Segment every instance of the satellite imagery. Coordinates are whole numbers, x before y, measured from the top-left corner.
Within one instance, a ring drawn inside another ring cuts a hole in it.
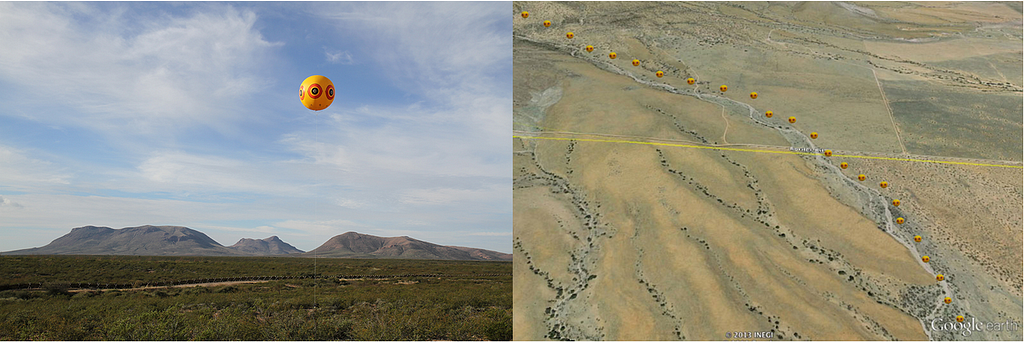
[[[513,2],[513,299],[513,338],[522,340],[1022,340],[1022,241],[1024,127],[1022,123],[1022,2]]]

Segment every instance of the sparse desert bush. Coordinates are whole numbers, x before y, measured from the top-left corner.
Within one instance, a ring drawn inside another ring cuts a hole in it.
[[[35,290],[10,290],[0,292],[0,339],[1,340],[424,340],[458,340],[511,339],[511,276],[475,277],[473,282],[458,278],[403,278],[350,280],[338,283],[328,280],[292,279],[211,287],[173,287],[133,291],[125,290],[76,292],[69,296],[66,288]],[[371,270],[378,274],[418,274],[425,270],[459,275],[459,262],[441,261],[348,260],[332,265]],[[245,258],[211,258],[208,263],[197,262],[197,258],[157,258],[123,257],[126,266],[142,263],[139,273],[146,274],[149,267],[180,271],[203,265],[211,265],[240,270],[247,268]],[[131,269],[117,264],[118,259],[103,257],[46,257],[37,263],[62,265],[62,258],[80,263],[95,263],[94,268],[74,265],[80,271],[95,270],[102,274],[112,270]],[[464,262],[465,270],[483,274],[505,274],[511,272],[511,263],[490,263]],[[300,273],[308,261],[291,259],[296,264],[280,263],[277,271]],[[100,282],[129,283],[123,280],[111,279]],[[7,274],[6,266],[0,263],[0,273]],[[93,277],[83,273],[82,278]]]
[[[48,295],[53,296],[70,296],[67,285],[61,284],[48,284],[45,288]]]
[[[512,331],[511,310],[506,310],[495,308],[488,310],[488,315],[491,320],[487,325],[485,330],[486,338],[489,340],[512,341]]]

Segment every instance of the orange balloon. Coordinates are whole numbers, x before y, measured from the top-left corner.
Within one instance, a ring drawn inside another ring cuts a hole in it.
[[[300,86],[300,100],[305,107],[311,110],[318,111],[325,109],[331,105],[335,97],[335,91],[333,83],[327,77],[320,75],[314,75],[305,79]]]

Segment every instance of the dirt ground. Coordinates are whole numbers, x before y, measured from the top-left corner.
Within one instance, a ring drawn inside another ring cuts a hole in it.
[[[122,291],[134,291],[154,289],[173,288],[207,287],[215,287],[242,284],[261,283],[265,283],[270,281],[232,281],[228,282],[214,282],[206,283],[184,284],[169,286],[158,286],[142,287],[122,289],[72,289],[67,291],[72,293],[94,291],[111,291],[115,290]]]

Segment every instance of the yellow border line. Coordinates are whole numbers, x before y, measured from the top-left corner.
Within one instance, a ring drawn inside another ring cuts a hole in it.
[[[650,142],[621,140],[579,138],[551,137],[519,136],[513,135],[512,138],[529,139],[567,141],[571,140],[589,142],[618,143],[663,146],[704,149],[733,151],[771,153],[781,154],[804,155],[824,155],[820,153],[814,153],[794,151],[784,151],[720,147],[693,145]],[[934,163],[994,167],[1011,168],[1024,169],[1024,166],[1004,165],[949,161],[927,160],[918,159],[898,158],[853,155],[839,155],[833,154],[833,157],[838,157],[885,160]]]

